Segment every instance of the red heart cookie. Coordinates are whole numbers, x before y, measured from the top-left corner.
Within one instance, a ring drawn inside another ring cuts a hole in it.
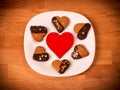
[[[74,38],[72,34],[68,32],[66,32],[60,35],[57,33],[53,32],[49,34],[48,35],[46,41],[49,48],[60,58],[72,47],[74,40]]]

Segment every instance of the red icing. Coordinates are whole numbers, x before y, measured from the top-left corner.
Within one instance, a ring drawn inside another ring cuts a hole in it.
[[[74,40],[74,38],[72,34],[68,32],[66,32],[60,35],[57,33],[53,32],[49,34],[48,35],[46,41],[49,48],[60,58],[72,47]]]

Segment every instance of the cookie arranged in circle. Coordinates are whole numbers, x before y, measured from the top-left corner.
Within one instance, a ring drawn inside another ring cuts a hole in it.
[[[49,59],[49,55],[46,51],[45,53],[45,49],[43,47],[39,46],[35,49],[33,56],[33,59],[37,61],[47,61]]]
[[[54,26],[60,34],[68,25],[69,23],[69,21],[68,17],[64,16],[60,17],[59,16],[55,16],[52,18],[52,22]]]
[[[74,50],[71,55],[73,59],[79,59],[85,57],[89,55],[89,53],[86,48],[82,45],[79,44],[75,46],[74,49]]]
[[[47,28],[43,26],[31,26],[30,28],[32,35],[34,39],[35,40],[39,42],[43,40],[44,37],[47,33]]]
[[[77,35],[78,39],[82,40],[86,38],[90,29],[91,25],[88,23],[79,23],[75,25],[74,28],[74,32],[78,34]]]
[[[28,65],[30,65],[31,68],[37,72],[44,75],[56,77],[63,77],[76,75],[81,73],[88,69],[92,64],[94,58],[95,52],[95,39],[94,30],[91,23],[86,17],[79,13],[64,11],[51,11],[49,12],[43,12],[35,16],[30,20],[25,29],[24,38],[24,49],[25,55]],[[70,44],[67,42],[72,42],[72,45],[68,48],[70,49],[65,50]],[[68,33],[72,35],[73,37],[72,39],[65,33]],[[89,25],[90,26],[89,30],[87,30],[87,35],[86,32],[86,28],[88,28]],[[63,60],[68,61],[64,63],[62,63],[62,62]],[[67,65],[68,67],[67,69],[63,66]],[[52,34],[52,35],[50,38],[49,36]],[[44,29],[41,27],[45,27]],[[52,46],[49,45],[53,44],[52,45]],[[65,51],[64,52],[64,53],[61,52]],[[81,31],[83,30],[84,32]],[[56,53],[57,51],[57,55]]]
[[[65,59],[61,61],[59,60],[54,60],[52,63],[53,68],[58,72],[61,74],[62,74],[69,68],[70,64],[70,62],[66,59]]]

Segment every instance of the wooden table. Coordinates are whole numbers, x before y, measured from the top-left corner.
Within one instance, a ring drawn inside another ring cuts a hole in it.
[[[120,90],[120,35],[120,5],[119,7],[120,1],[118,0],[6,0],[2,1],[2,0],[0,2],[0,90]],[[23,47],[24,30],[27,23],[33,16],[42,12],[49,11],[51,10],[63,10],[72,11],[83,14],[84,15],[91,21],[95,30],[96,44],[96,52],[94,61],[92,66],[85,72],[79,75],[73,76],[72,77],[58,78],[44,76],[33,71],[28,65],[25,59]]]

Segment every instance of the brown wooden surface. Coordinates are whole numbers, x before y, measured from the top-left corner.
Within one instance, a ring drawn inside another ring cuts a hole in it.
[[[4,0],[0,0],[0,90],[120,90],[120,35],[120,5],[119,7],[120,1],[118,0]],[[82,74],[70,77],[62,78],[57,78],[44,76],[33,71],[28,65],[25,59],[23,48],[23,43],[24,33],[25,27],[27,23],[33,16],[42,12],[49,11],[51,10],[64,10],[77,12],[82,14],[89,18],[89,19],[93,24],[95,32],[96,40],[96,53],[93,65],[90,68],[90,69],[83,73]]]

